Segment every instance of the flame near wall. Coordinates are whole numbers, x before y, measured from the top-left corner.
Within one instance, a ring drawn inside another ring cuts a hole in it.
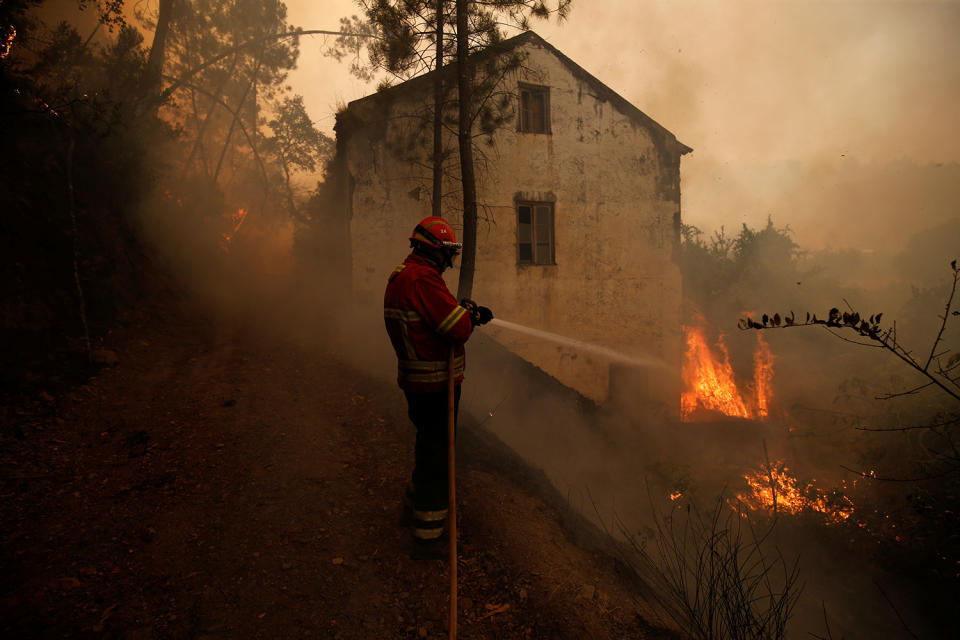
[[[684,326],[684,333],[687,346],[683,364],[684,390],[681,397],[681,418],[689,422],[710,419],[718,414],[747,419],[763,419],[770,415],[773,393],[772,388],[774,355],[759,331],[753,357],[753,379],[741,390],[737,384],[723,335],[719,335],[713,347],[708,343],[706,322],[702,321],[696,326]],[[828,525],[846,521],[854,512],[853,502],[840,491],[817,488],[813,480],[803,485],[791,472],[782,459],[742,473],[747,489],[737,495],[731,506],[739,510],[745,508],[749,511],[764,511],[774,515],[780,513],[796,515],[809,510],[823,515]],[[676,492],[669,497],[675,501],[681,494]]]
[[[696,421],[699,413],[714,412],[727,416],[751,419],[764,418],[769,415],[772,396],[772,385],[774,357],[767,342],[757,332],[757,343],[753,358],[754,366],[753,381],[743,392],[738,388],[723,335],[719,335],[716,344],[711,348],[706,337],[707,331],[703,325],[683,327],[686,345],[682,371],[684,387],[681,397],[681,418],[685,421]]]

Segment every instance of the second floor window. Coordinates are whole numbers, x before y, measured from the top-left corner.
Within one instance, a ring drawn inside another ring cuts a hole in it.
[[[519,131],[526,133],[550,133],[550,113],[549,88],[540,86],[520,85],[519,89],[520,101],[520,112]]]
[[[552,203],[543,203],[521,202],[517,204],[518,224],[518,264],[551,265],[555,264],[554,239],[554,209]]]

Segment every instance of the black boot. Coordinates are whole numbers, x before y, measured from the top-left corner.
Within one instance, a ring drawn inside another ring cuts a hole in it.
[[[429,561],[447,561],[449,556],[449,540],[445,532],[440,538],[425,540],[413,536],[413,542],[411,556],[414,560]]]

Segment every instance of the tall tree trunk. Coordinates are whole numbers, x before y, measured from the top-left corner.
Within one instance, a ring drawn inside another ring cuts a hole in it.
[[[150,96],[160,96],[162,70],[165,57],[165,46],[173,11],[175,0],[159,0],[158,17],[153,40],[146,67],[146,90]]]
[[[232,135],[240,118],[241,118],[244,105],[249,94],[256,84],[257,78],[262,61],[263,49],[258,54],[258,55],[252,78],[241,97],[228,130],[225,142],[222,148],[213,178],[215,184],[218,179],[226,153],[230,146]],[[255,131],[252,139],[256,137]],[[250,141],[252,147],[254,143]]]
[[[198,151],[201,152],[207,175],[209,175],[209,172],[204,155],[203,141],[206,131],[214,113],[218,107],[217,102],[223,94],[223,91],[226,84],[233,76],[239,59],[239,51],[235,56],[228,72],[219,83],[214,93],[208,110],[205,116],[198,126],[198,132],[190,153],[181,170],[181,180],[184,180],[192,167],[193,161]]]
[[[458,93],[459,115],[458,140],[463,200],[463,247],[458,288],[458,298],[471,298],[476,260],[477,212],[476,182],[473,159],[471,106],[473,77],[469,61],[468,0],[456,0]]]
[[[73,268],[74,282],[78,297],[79,311],[83,332],[84,342],[88,361],[92,361],[92,351],[89,327],[84,293],[79,272],[79,237],[76,210],[73,171],[74,161],[75,139],[71,131],[69,139],[66,157],[66,172],[68,199],[68,209],[71,219],[73,254]]]
[[[443,9],[445,0],[436,0],[436,22],[435,37],[436,41],[434,89],[433,140],[433,180],[432,203],[432,215],[438,217],[442,215],[442,166],[443,156],[442,133],[443,83],[442,77],[444,20]]]
[[[281,151],[280,155],[281,165],[284,173],[286,194],[291,217],[301,219],[302,217],[299,212],[294,199],[294,194],[292,188],[291,176],[288,163],[285,155]]]

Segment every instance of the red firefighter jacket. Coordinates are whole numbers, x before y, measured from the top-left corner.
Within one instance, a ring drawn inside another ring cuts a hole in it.
[[[455,383],[460,384],[464,378],[465,360],[464,344],[472,332],[472,325],[468,311],[458,304],[449,291],[438,270],[422,257],[411,254],[390,275],[384,297],[384,316],[386,328],[398,358],[398,384],[403,390],[418,392],[445,391],[447,379],[447,361],[450,345],[454,346]]]

